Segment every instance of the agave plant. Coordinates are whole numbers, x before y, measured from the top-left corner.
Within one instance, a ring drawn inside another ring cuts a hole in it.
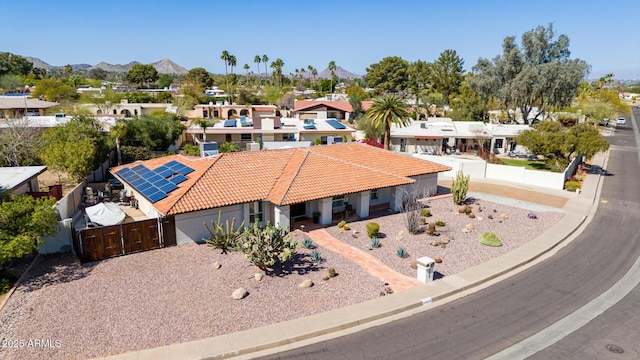
[[[409,254],[403,247],[399,247],[397,250],[397,253],[398,257],[402,258],[406,258],[410,255]]]
[[[382,245],[381,244],[377,236],[375,236],[371,238],[371,244],[370,242],[371,248],[378,248]]]

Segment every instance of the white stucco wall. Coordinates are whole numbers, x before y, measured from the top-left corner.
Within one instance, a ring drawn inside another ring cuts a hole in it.
[[[438,174],[437,173],[433,174],[427,174],[416,176],[410,177],[417,181],[413,184],[408,186],[407,189],[411,191],[416,191],[416,194],[420,197],[426,197],[434,195],[437,193],[437,188]]]
[[[230,224],[235,216],[236,222],[236,228],[243,222],[243,204],[235,205],[199,211],[183,214],[179,214],[175,216],[176,238],[178,245],[193,242],[201,242],[206,238],[210,236],[204,225],[205,222],[211,229],[211,220],[217,221],[219,211],[221,211],[221,220],[224,224],[228,220]]]

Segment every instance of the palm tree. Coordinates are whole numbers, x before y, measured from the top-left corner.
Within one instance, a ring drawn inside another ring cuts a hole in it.
[[[390,131],[391,125],[394,123],[401,127],[408,126],[410,123],[410,115],[404,102],[401,98],[391,95],[386,96],[375,99],[372,105],[366,114],[373,127],[377,128],[384,125],[384,149],[389,150]]]
[[[265,65],[265,78],[267,78],[267,72],[268,72],[267,68],[267,64],[269,60],[269,59],[266,54],[262,56],[262,61]]]
[[[275,74],[278,78],[278,81],[279,87],[282,87],[282,68],[284,65],[283,59],[277,58],[274,63],[272,61],[271,67],[275,69]]]
[[[121,138],[125,136],[127,132],[127,122],[124,120],[118,120],[114,126],[109,129],[109,135],[115,139],[118,165],[122,165],[121,142]]]
[[[313,82],[314,84],[316,80],[316,76],[318,75],[318,72],[316,68],[312,68],[312,72],[311,72],[313,76]]]
[[[196,125],[202,128],[203,133],[202,134],[202,141],[205,142],[206,140],[206,128],[212,126],[215,124],[215,120],[211,120],[203,118],[195,118],[189,122],[192,125]]]
[[[226,50],[224,50],[221,55],[220,59],[224,61],[225,67],[225,75],[227,92],[229,91],[228,72],[228,65],[231,54]],[[229,96],[227,93],[227,95],[229,101]]]
[[[305,70],[304,68],[300,68],[299,72],[301,80],[302,79],[304,79],[304,75],[306,71]]]
[[[243,67],[243,68],[245,71],[246,80],[245,84],[247,84],[249,80],[249,71],[250,67],[249,65],[245,63]]]
[[[255,62],[258,68],[258,76],[261,77],[261,74],[259,65],[261,61],[261,57],[258,55],[257,54],[254,58],[254,64]]]
[[[332,95],[333,93],[333,79],[335,75],[336,65],[335,61],[330,61],[328,65],[328,70],[330,71],[331,75],[331,80],[330,85],[331,83],[330,91]]]
[[[308,65],[307,67],[307,71],[308,69],[310,76],[310,80],[311,78],[311,77],[313,74],[313,70],[314,68],[310,65]]]
[[[233,69],[237,64],[237,60],[235,56],[236,55],[230,55],[229,58],[228,63],[229,61],[229,65],[231,68],[231,74],[233,74]]]

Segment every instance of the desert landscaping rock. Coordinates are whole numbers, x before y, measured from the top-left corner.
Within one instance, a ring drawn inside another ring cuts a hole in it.
[[[305,289],[305,288],[309,288],[313,286],[313,281],[309,279],[307,279],[305,280],[299,284],[299,287]]]
[[[213,268],[217,270],[218,269],[222,266],[221,265],[220,263],[216,261],[216,262],[213,263]]]
[[[254,275],[254,279],[257,281],[261,281],[263,279],[264,275],[261,273],[255,273]]]
[[[186,244],[178,246],[123,256],[97,262],[80,265],[72,254],[45,256],[13,294],[0,315],[1,337],[5,339],[59,339],[62,347],[43,350],[34,348],[0,349],[0,359],[72,359],[101,357],[226,334],[327,311],[373,299],[388,293],[383,281],[372,276],[350,260],[341,255],[320,247],[324,261],[317,265],[308,260],[311,250],[299,246],[293,261],[273,274],[266,274],[261,281],[249,281],[258,270],[240,253],[232,252],[224,255],[206,245]],[[565,215],[560,212],[537,212],[537,221],[527,219],[527,210],[482,201],[485,205],[499,213],[508,213],[511,218],[501,223],[495,221],[475,222],[476,234],[460,234],[459,230],[470,220],[465,216],[455,216],[457,208],[449,197],[426,202],[434,219],[446,222],[447,226],[439,229],[443,237],[456,237],[445,249],[428,245],[433,238],[423,233],[409,234],[403,224],[402,214],[385,214],[374,219],[389,238],[381,248],[368,251],[370,244],[365,232],[365,225],[370,219],[350,222],[351,231],[338,234],[336,225],[325,229],[332,235],[375,256],[396,271],[412,277],[416,277],[416,270],[411,268],[412,261],[421,256],[441,256],[443,263],[437,264],[435,270],[445,276],[457,273],[513,250],[541,234]],[[327,272],[329,267],[339,269],[341,274],[311,291],[290,291],[306,279],[319,278]],[[492,248],[477,243],[477,234],[489,231],[496,233],[504,243],[502,247]],[[231,299],[230,292],[243,286],[251,294],[240,301]],[[396,253],[397,246],[402,246],[412,255],[402,260]],[[216,262],[225,264],[219,269],[206,271]],[[299,243],[304,239],[297,230],[293,235]],[[394,239],[402,230],[405,234],[400,242]],[[269,303],[270,311],[264,311],[264,303]],[[354,230],[365,235],[353,237]],[[353,291],[353,284],[358,284],[358,291]]]
[[[234,290],[231,296],[234,300],[240,300],[247,296],[248,292],[245,288],[239,288],[235,290]]]

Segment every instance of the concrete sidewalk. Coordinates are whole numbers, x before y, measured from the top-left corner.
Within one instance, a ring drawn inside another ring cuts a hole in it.
[[[545,231],[542,235],[516,250],[452,276],[448,276],[428,284],[414,287],[386,296],[323,313],[221,336],[122,354],[105,358],[110,360],[157,359],[164,360],[222,358],[238,357],[245,359],[251,358],[256,352],[270,349],[283,351],[289,349],[296,343],[355,327],[371,325],[374,321],[421,308],[425,305],[452,297],[464,291],[485,285],[492,280],[522,268],[562,245],[575,234],[579,232],[596,211],[602,182],[601,169],[605,168],[607,154],[599,154],[592,160],[592,170],[584,182],[581,193],[577,194],[504,182],[498,184],[479,181],[471,189],[471,194],[480,198],[493,197],[492,201],[518,201],[556,209],[559,203],[566,214],[563,219]]]

